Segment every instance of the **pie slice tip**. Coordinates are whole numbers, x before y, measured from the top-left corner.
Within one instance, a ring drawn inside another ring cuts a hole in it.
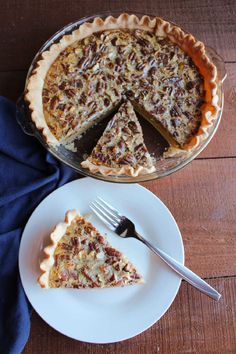
[[[135,177],[136,176],[154,172],[155,171],[154,160],[149,153],[144,142],[142,129],[131,103],[127,99],[120,107],[118,111],[109,122],[107,126],[90,156],[84,161],[81,164],[83,168],[87,168],[94,173],[98,172],[103,175],[126,175]]]

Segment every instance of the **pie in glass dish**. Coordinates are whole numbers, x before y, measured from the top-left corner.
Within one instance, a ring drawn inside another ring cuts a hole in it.
[[[202,139],[206,139],[208,135],[208,130],[218,113],[217,76],[217,69],[206,54],[204,44],[198,41],[190,34],[185,32],[180,28],[158,17],[151,18],[147,16],[140,18],[134,15],[122,14],[117,18],[109,16],[105,19],[95,18],[93,22],[83,24],[70,34],[63,36],[59,42],[54,44],[47,50],[42,53],[42,57],[29,79],[26,92],[26,99],[29,103],[32,119],[45,138],[47,143],[56,146],[61,143],[69,149],[74,139],[86,134],[86,130],[117,110],[123,100],[129,100],[136,111],[149,121],[164,137],[169,143],[171,147],[170,151],[189,151],[197,147]]]
[[[75,210],[66,212],[65,221],[57,225],[50,236],[51,244],[44,249],[45,257],[40,265],[41,273],[38,282],[42,288],[75,288],[79,289],[86,288],[105,288],[145,283],[142,277],[136,269],[126,257],[119,251],[111,246],[108,242],[91,223],[87,221]]]

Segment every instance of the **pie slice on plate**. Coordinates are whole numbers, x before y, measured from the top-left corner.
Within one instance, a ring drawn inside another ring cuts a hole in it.
[[[131,103],[128,101],[123,103],[117,112],[108,124],[103,134],[94,148],[90,156],[82,164],[83,167],[88,169],[93,172],[99,172],[104,175],[110,175],[108,174],[118,175],[123,174],[135,176],[155,171],[152,159],[144,143],[142,130]]]
[[[42,273],[38,280],[41,287],[46,288],[95,288],[93,287],[102,288],[138,284],[145,282],[142,277],[123,254],[111,246],[92,224],[85,220],[76,210],[67,211],[64,223],[59,223],[50,235],[51,245],[44,249],[46,257],[41,263],[40,266]]]

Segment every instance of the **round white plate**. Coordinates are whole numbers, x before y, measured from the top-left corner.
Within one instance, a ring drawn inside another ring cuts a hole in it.
[[[116,208],[123,214],[133,220],[139,233],[179,261],[184,263],[184,251],[180,231],[172,215],[165,205],[151,192],[137,184],[116,184],[104,182],[88,178],[83,178],[67,184],[56,190],[44,199],[32,214],[23,232],[19,254],[19,266],[22,283],[27,297],[38,314],[52,327],[62,333],[77,340],[95,343],[108,343],[115,342],[130,338],[142,332],[155,323],[167,310],[175,298],[181,282],[179,277],[144,245],[135,239],[122,239],[105,227],[94,214],[91,218],[91,221],[101,233],[107,235],[108,241],[115,247],[124,253],[144,277],[146,282],[144,285],[127,286],[122,288],[100,289],[42,289],[37,283],[37,279],[40,273],[39,264],[43,255],[42,249],[49,243],[49,235],[55,225],[64,219],[65,211],[76,208],[83,215],[90,212],[88,203],[94,200],[96,196],[100,196]]]

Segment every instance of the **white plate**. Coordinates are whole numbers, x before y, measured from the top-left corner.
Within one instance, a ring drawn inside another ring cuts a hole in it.
[[[54,226],[64,219],[65,212],[70,209],[78,209],[82,215],[90,211],[88,205],[96,196],[100,196],[113,205],[122,213],[134,221],[138,231],[152,243],[158,246],[179,261],[184,263],[184,252],[181,234],[173,217],[165,205],[152,193],[139,185],[116,184],[104,182],[88,178],[83,178],[67,184],[53,192],[40,203],[31,216],[26,226],[22,237],[19,254],[19,266],[22,283],[27,297],[38,314],[52,327],[62,333],[77,340],[95,343],[107,343],[116,342],[130,338],[144,331],[158,320],[167,310],[175,298],[180,285],[180,278],[144,245],[134,239],[122,239],[109,230],[94,216],[90,219],[102,234],[106,234],[109,241],[126,255],[137,267],[147,282],[143,285],[127,286],[122,288],[100,289],[43,289],[36,283],[39,275],[39,264],[43,254],[42,250],[48,243],[48,237]]]

